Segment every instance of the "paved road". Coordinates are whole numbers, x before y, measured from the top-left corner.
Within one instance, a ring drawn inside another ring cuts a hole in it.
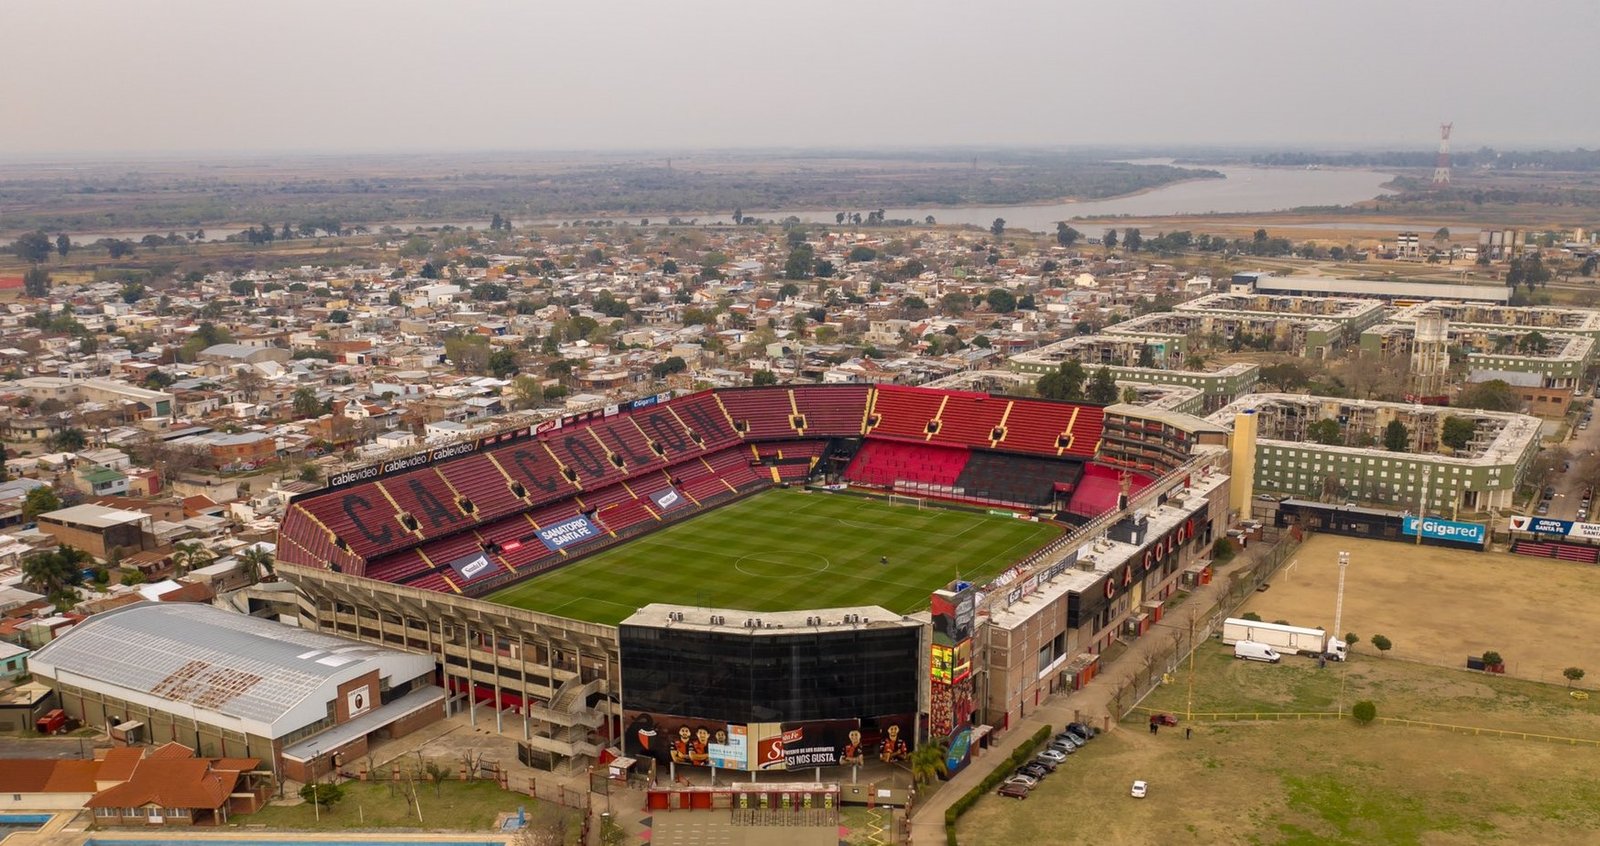
[[[1571,456],[1571,470],[1564,472],[1558,466],[1554,471],[1551,483],[1556,487],[1556,494],[1551,502],[1548,517],[1564,520],[1576,520],[1583,490],[1593,481],[1578,471],[1587,464],[1589,455],[1600,448],[1600,425],[1591,424],[1587,430],[1574,430],[1569,439],[1563,446]],[[1596,518],[1592,512],[1587,518]],[[1600,522],[1600,519],[1591,519],[1592,522]]]

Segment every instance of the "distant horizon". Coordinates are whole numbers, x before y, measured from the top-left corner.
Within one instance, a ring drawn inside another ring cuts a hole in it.
[[[1039,153],[1099,159],[1133,157],[1238,156],[1272,153],[1311,153],[1328,155],[1433,152],[1438,146],[1397,141],[1393,143],[1335,144],[1304,143],[1254,144],[1186,142],[1178,145],[1124,144],[1045,145],[1024,143],[821,145],[797,146],[637,147],[618,146],[589,148],[433,147],[266,148],[142,150],[0,151],[0,164],[61,162],[114,164],[144,161],[219,161],[330,158],[456,156],[570,158],[667,158],[739,155],[779,158],[787,156],[846,157],[853,154],[936,156],[942,154]],[[1587,150],[1596,149],[1600,144],[1532,142],[1452,144],[1457,153],[1488,148],[1500,153]]]

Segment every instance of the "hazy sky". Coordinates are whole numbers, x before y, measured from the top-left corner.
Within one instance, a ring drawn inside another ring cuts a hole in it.
[[[1454,121],[1458,148],[1600,145],[1600,114],[1591,91],[1600,68],[1600,0],[1507,3],[1502,0],[1119,0],[1032,2],[997,0],[808,0],[804,2],[686,0],[563,2],[548,0],[274,0],[248,3],[231,0],[0,0],[7,70],[0,77],[0,154],[868,146],[1143,144],[1210,144],[1431,147],[1441,121]]]

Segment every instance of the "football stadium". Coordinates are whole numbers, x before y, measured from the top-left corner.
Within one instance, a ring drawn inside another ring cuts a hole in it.
[[[1249,489],[1233,483],[1226,429],[1170,411],[886,385],[796,385],[662,394],[531,423],[334,474],[326,487],[291,501],[279,537],[280,574],[301,588],[304,625],[432,655],[452,709],[470,714],[475,725],[521,738],[530,763],[569,772],[620,756],[638,765],[708,766],[753,771],[848,764],[869,753],[895,762],[922,740],[987,725],[1003,729],[1049,694],[1092,679],[1107,645],[1148,632],[1171,593],[1209,578],[1209,549]]]

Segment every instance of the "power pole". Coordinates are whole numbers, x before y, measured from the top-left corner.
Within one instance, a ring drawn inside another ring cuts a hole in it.
[[[1440,141],[1432,183],[1436,186],[1448,186],[1450,182],[1451,160],[1449,146],[1449,141],[1453,123],[1440,124]]]

